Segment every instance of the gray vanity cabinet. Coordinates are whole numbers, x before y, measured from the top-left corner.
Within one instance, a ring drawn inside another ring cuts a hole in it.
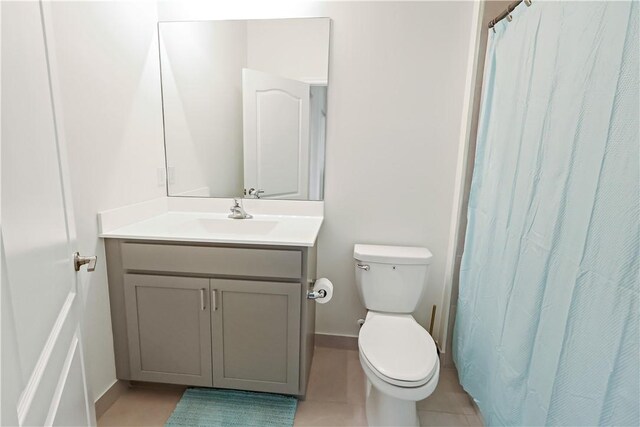
[[[201,278],[157,276],[133,274],[126,274],[124,278],[125,301],[130,354],[131,376],[132,380],[172,383],[188,385],[212,386],[211,341],[210,326],[211,312],[207,304],[209,292],[209,280]]]
[[[315,320],[315,303],[305,298],[316,273],[316,247],[299,247],[213,244],[105,239],[117,379],[180,384],[282,393],[305,397],[313,353]]]
[[[252,390],[267,390],[278,393],[293,394],[298,393],[300,330],[300,283],[289,283],[212,279],[210,283],[212,296],[212,306],[213,358],[214,362],[213,382],[216,387]]]

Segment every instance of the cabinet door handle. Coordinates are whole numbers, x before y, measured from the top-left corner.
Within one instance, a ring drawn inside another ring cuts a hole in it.
[[[217,297],[216,299],[217,294],[217,290],[215,289],[213,289],[212,292],[212,307],[213,311],[216,311],[217,309]]]
[[[205,290],[206,289],[202,288],[200,290],[200,297],[201,305],[201,309],[204,310],[206,309],[205,296]]]

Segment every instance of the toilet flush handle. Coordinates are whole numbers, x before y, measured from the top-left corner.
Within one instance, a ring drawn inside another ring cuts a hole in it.
[[[357,268],[367,271],[369,271],[370,270],[370,266],[365,264],[361,264],[359,263],[355,265],[357,266]]]

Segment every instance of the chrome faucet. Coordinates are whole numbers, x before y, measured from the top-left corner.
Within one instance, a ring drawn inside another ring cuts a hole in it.
[[[228,216],[229,218],[234,219],[251,219],[252,215],[248,214],[244,209],[241,201],[239,202],[237,198],[234,198],[234,204],[230,209],[231,213]]]

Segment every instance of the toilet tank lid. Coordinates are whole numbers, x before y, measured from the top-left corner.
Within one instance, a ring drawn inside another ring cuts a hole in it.
[[[430,264],[433,256],[431,252],[426,248],[422,247],[398,246],[372,245],[356,244],[354,247],[354,259],[361,261],[394,264],[421,265],[426,265]]]

